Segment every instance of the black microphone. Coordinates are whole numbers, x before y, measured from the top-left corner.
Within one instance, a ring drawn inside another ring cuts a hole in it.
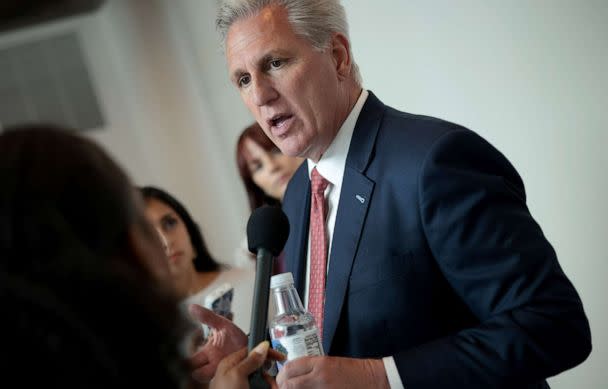
[[[253,211],[247,225],[248,249],[257,256],[255,282],[250,327],[250,332],[248,340],[248,350],[250,351],[258,344],[267,338],[266,334],[270,281],[273,265],[273,258],[281,253],[289,235],[289,221],[280,207],[272,206],[263,206]],[[260,369],[250,375],[249,384],[252,389],[263,388],[269,388],[268,383],[264,380]]]

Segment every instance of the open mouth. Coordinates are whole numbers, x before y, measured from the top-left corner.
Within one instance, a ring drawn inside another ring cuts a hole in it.
[[[269,121],[268,119],[268,125],[269,123],[271,127],[280,128],[290,119],[294,116],[290,115],[286,115],[280,114],[282,115],[277,115],[273,116]]]

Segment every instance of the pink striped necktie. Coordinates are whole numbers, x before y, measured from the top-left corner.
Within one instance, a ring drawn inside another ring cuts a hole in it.
[[[325,190],[330,183],[320,175],[315,167],[312,171],[311,176],[311,183],[312,195],[310,213],[310,268],[309,291],[308,309],[314,317],[321,337],[323,336],[323,326],[326,276],[327,270],[328,240],[326,223],[327,209],[328,207],[324,195]]]

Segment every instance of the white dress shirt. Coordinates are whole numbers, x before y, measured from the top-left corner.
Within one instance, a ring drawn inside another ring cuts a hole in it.
[[[313,169],[316,167],[321,176],[325,178],[330,183],[326,189],[324,194],[328,204],[328,209],[326,225],[328,234],[328,255],[327,268],[329,268],[330,255],[332,246],[334,229],[347,156],[356,122],[364,104],[369,94],[367,90],[363,89],[355,105],[342,125],[333,141],[317,163],[309,159],[307,161],[308,165],[309,177]],[[391,389],[403,389],[404,387],[392,356],[383,358],[383,362]],[[310,232],[309,230],[304,297],[304,305],[308,307],[310,269]]]

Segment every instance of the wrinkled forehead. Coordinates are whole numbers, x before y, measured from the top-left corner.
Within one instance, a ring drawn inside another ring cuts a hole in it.
[[[270,51],[278,48],[276,47],[286,43],[292,39],[297,39],[296,35],[291,25],[288,20],[287,12],[281,7],[275,6],[268,6],[255,14],[236,20],[229,29],[226,38],[226,55],[229,60],[242,55],[246,49],[249,53],[253,49],[260,51]]]

